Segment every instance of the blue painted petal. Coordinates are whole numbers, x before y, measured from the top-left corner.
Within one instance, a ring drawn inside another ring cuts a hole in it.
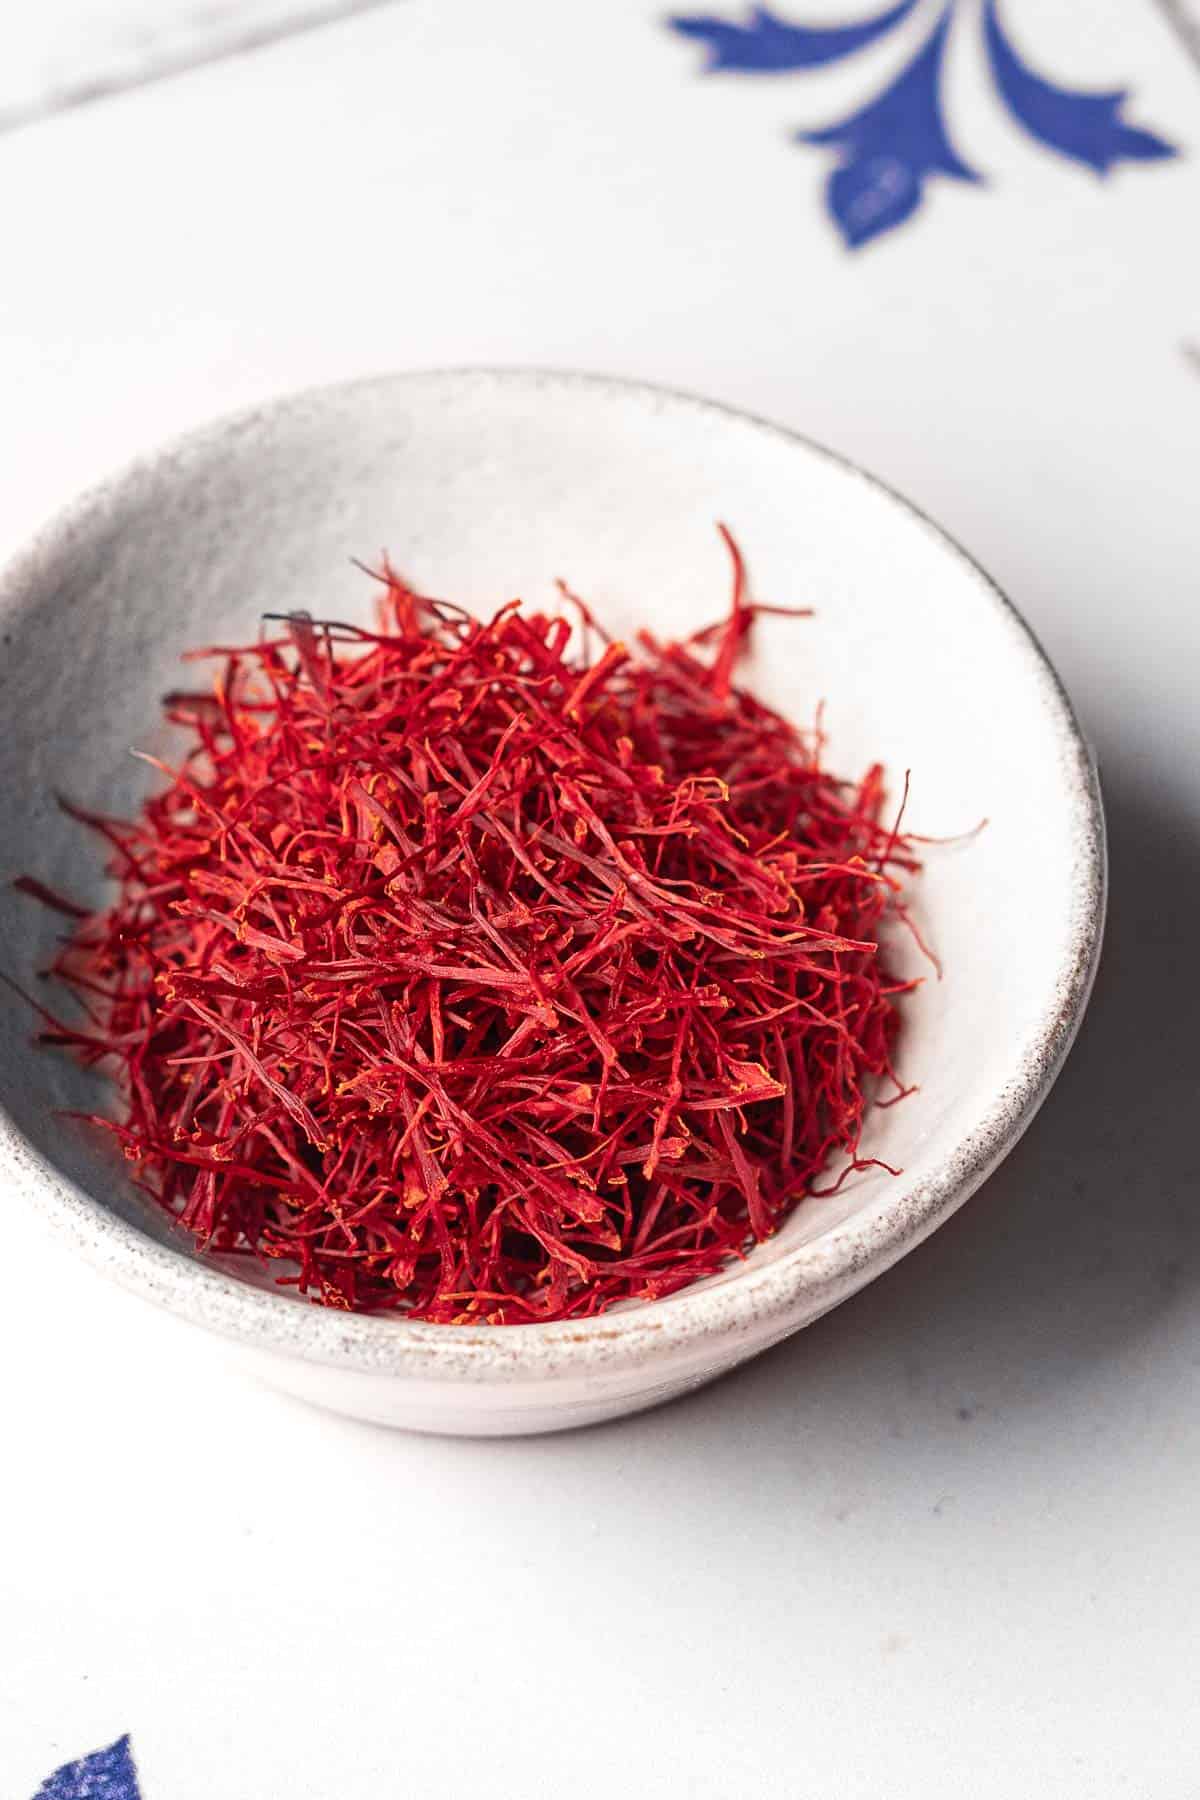
[[[1119,115],[1128,95],[1123,89],[1097,93],[1060,88],[1041,77],[1021,60],[1000,25],[997,0],[985,0],[985,29],[989,58],[996,85],[1013,115],[1033,137],[1052,149],[1103,174],[1122,160],[1156,160],[1176,155],[1175,147],[1153,133],[1127,124]]]
[[[921,203],[925,178],[933,173],[973,182],[980,177],[958,155],[948,137],[940,107],[940,79],[953,8],[949,5],[920,51],[891,84],[863,109],[831,127],[797,133],[798,141],[841,148],[842,159],[826,186],[829,208],[850,247],[856,248],[909,219]]]
[[[32,1800],[141,1800],[128,1735],[108,1747],[60,1768],[39,1788]]]
[[[737,25],[706,15],[676,16],[666,20],[671,29],[707,44],[708,58],[704,71],[776,72],[821,66],[847,57],[890,31],[912,11],[917,0],[901,0],[876,17],[845,26],[809,27],[788,24],[764,7],[752,7],[747,25]]]
[[[829,206],[850,248],[857,248],[879,235],[904,223],[918,209],[922,196],[921,178],[911,166],[893,157],[878,155],[846,164],[834,170],[827,184]]]

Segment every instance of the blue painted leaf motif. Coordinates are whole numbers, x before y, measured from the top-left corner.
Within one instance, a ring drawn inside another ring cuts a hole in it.
[[[38,1790],[32,1800],[141,1800],[128,1734],[106,1748],[59,1768]]]
[[[917,0],[902,0],[876,17],[845,26],[809,27],[788,24],[765,7],[752,7],[747,25],[736,25],[708,15],[675,16],[666,21],[676,32],[708,44],[707,73],[732,70],[767,73],[816,67],[845,58],[889,32],[911,12]]]
[[[997,0],[985,0],[985,32],[992,73],[998,89],[1013,115],[1035,139],[1104,175],[1121,160],[1149,161],[1175,156],[1175,148],[1154,133],[1127,124],[1119,115],[1128,95],[1124,89],[1095,93],[1061,88],[1040,77],[1021,60],[1001,27]]]
[[[799,142],[840,146],[844,157],[830,177],[827,190],[830,209],[850,247],[856,248],[909,219],[921,203],[925,178],[936,173],[966,181],[978,181],[980,176],[960,159],[949,140],[940,110],[940,79],[953,6],[947,8],[923,47],[890,86],[860,111],[837,124],[819,130],[796,133]]]

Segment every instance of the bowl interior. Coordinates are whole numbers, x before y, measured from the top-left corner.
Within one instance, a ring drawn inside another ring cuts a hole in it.
[[[1063,699],[1025,630],[979,572],[929,525],[857,472],[783,433],[700,403],[613,383],[525,373],[470,373],[395,378],[304,396],[204,432],[120,478],[47,531],[1,593],[3,734],[0,749],[0,968],[27,984],[57,937],[56,919],[6,885],[23,871],[90,898],[102,893],[96,844],[56,809],[56,791],[106,812],[128,811],[150,778],[130,746],[160,747],[159,697],[179,680],[177,656],[188,645],[253,637],[262,611],[305,606],[321,617],[369,618],[374,589],[349,561],[386,550],[416,584],[485,612],[514,596],[552,600],[554,576],[567,576],[609,626],[677,634],[718,617],[728,602],[729,569],[713,524],[725,519],[743,544],[758,599],[817,609],[811,621],[763,619],[745,678],[772,704],[806,722],[824,700],[830,767],[852,776],[882,758],[897,794],[911,769],[910,827],[941,837],[989,824],[970,841],[931,849],[914,897],[917,920],[945,966],[908,1005],[900,1068],[921,1092],[872,1118],[865,1149],[904,1169],[900,1182],[875,1170],[855,1176],[835,1198],[808,1200],[753,1262],[773,1261],[859,1217],[885,1213],[905,1190],[935,1175],[1011,1087],[1072,993],[1088,851],[1085,763]],[[0,1099],[43,1158],[141,1231],[191,1253],[92,1135],[64,1123],[55,1109],[97,1105],[98,1085],[58,1054],[31,1054],[29,1012],[0,998]],[[907,940],[895,949],[904,970],[930,972]]]

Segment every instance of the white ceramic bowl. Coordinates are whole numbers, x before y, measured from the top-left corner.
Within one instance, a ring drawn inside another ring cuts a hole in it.
[[[928,520],[858,470],[788,432],[695,399],[610,380],[523,371],[461,371],[392,376],[290,398],[208,428],[117,476],[52,523],[0,580],[4,734],[0,738],[0,876],[29,871],[78,892],[94,869],[94,848],[54,807],[56,789],[109,811],[131,807],[147,773],[127,748],[155,740],[160,695],[178,681],[176,658],[185,645],[254,635],[261,611],[306,605],[322,616],[368,616],[373,594],[348,559],[386,549],[416,583],[486,611],[516,594],[543,601],[564,573],[616,627],[646,619],[668,636],[718,616],[728,600],[728,568],[712,526],[728,520],[745,548],[758,598],[817,608],[811,622],[763,620],[748,678],[770,702],[806,721],[824,697],[832,767],[855,775],[875,756],[913,779],[912,827],[948,835],[990,820],[980,837],[931,852],[914,904],[946,970],[909,1004],[901,1067],[921,1093],[873,1118],[864,1147],[904,1170],[861,1174],[831,1199],[811,1199],[743,1265],[679,1295],[581,1323],[502,1328],[448,1328],[327,1311],[204,1262],[126,1180],[115,1158],[55,1110],[96,1100],[94,1084],[61,1056],[30,1053],[31,1018],[16,1004],[0,1007],[0,1153],[5,1178],[121,1284],[237,1343],[251,1367],[277,1386],[363,1418],[445,1433],[510,1433],[568,1427],[643,1408],[708,1380],[826,1312],[904,1255],[965,1200],[1015,1143],[1053,1083],[1085,1007],[1101,940],[1105,881],[1104,827],[1095,771],[1063,690],[1024,622],[986,576]],[[54,917],[7,891],[0,901],[0,967],[26,979],[56,936]]]

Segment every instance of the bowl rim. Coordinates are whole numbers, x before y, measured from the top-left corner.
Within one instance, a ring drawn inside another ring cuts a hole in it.
[[[382,372],[291,391],[209,421],[126,463],[55,513],[0,572],[0,614],[37,579],[43,560],[103,516],[115,501],[170,463],[207,455],[230,435],[310,405],[363,391],[470,382],[579,388],[738,423],[833,466],[903,513],[971,578],[975,593],[1003,616],[1049,711],[1062,751],[1060,769],[1072,815],[1072,878],[1076,899],[1062,961],[1023,1056],[972,1127],[955,1142],[933,1172],[909,1184],[901,1177],[872,1215],[850,1218],[758,1267],[748,1263],[713,1286],[701,1286],[594,1319],[505,1327],[447,1326],[325,1309],[252,1284],[148,1236],[53,1166],[30,1142],[0,1104],[0,1168],[42,1217],[99,1270],[157,1305],[238,1343],[303,1361],[371,1375],[476,1382],[546,1381],[591,1367],[628,1368],[665,1352],[748,1335],[773,1339],[836,1305],[919,1243],[973,1193],[1015,1145],[1049,1092],[1075,1037],[1092,988],[1102,942],[1107,892],[1107,853],[1103,807],[1096,765],[1063,684],[1034,632],[1009,597],[956,540],[907,498],[853,461],[799,432],[733,405],[638,379],[516,364],[468,365]]]

